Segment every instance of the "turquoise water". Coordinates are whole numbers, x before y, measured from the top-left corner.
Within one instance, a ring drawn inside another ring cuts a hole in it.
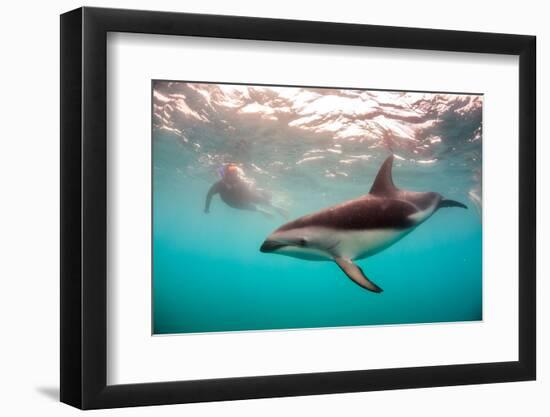
[[[378,131],[372,130],[372,140],[361,141],[345,134],[350,125],[345,123],[338,129],[308,129],[292,121],[307,116],[287,104],[300,104],[296,96],[279,100],[281,93],[268,91],[262,96],[230,94],[213,86],[158,82],[155,88],[163,94],[155,98],[153,141],[153,318],[155,334],[281,329],[482,320],[482,228],[480,216],[481,108],[471,106],[458,113],[454,97],[423,107],[420,97],[382,96],[377,103],[387,114],[353,119],[352,123],[371,119],[384,126]],[[219,179],[217,171],[223,162],[236,161],[258,186],[271,191],[275,202],[290,211],[289,220],[367,193],[382,161],[391,153],[396,155],[393,174],[397,187],[419,191],[435,191],[466,204],[470,209],[441,209],[402,240],[371,258],[357,261],[367,276],[385,290],[380,295],[364,290],[347,278],[333,262],[313,262],[258,251],[266,236],[286,221],[280,217],[267,218],[257,213],[231,209],[215,195],[209,215],[203,212],[205,196],[211,184]],[[242,112],[248,100],[270,108],[291,107],[292,112]],[[410,111],[410,102],[419,103],[414,112],[428,115],[424,121],[413,121],[396,110]],[[330,122],[347,115],[344,105]],[[317,109],[317,114],[335,113],[333,108]],[[238,107],[226,104],[239,99],[245,102]],[[178,100],[186,100],[178,112]],[[382,123],[384,116],[395,124]],[[416,141],[406,139],[407,131]],[[208,87],[207,94],[198,90]]]

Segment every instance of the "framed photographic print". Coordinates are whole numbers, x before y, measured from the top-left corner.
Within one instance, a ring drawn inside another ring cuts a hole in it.
[[[85,409],[531,380],[536,374],[535,327],[535,38],[529,36],[128,10],[83,8],[61,15],[61,401]]]

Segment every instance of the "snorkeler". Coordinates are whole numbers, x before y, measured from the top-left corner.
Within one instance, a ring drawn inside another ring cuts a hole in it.
[[[270,213],[257,205],[266,206],[275,210],[284,218],[288,218],[288,213],[282,208],[275,206],[271,201],[271,194],[267,191],[256,187],[253,181],[247,178],[242,169],[232,162],[218,169],[221,179],[211,186],[206,197],[204,212],[209,213],[210,204],[213,196],[219,193],[221,198],[228,206],[238,209],[256,211],[268,217],[272,217],[272,213]]]

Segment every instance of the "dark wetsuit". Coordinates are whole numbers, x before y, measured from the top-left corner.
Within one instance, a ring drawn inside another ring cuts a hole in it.
[[[278,207],[271,202],[271,192],[256,187],[254,182],[246,178],[244,174],[240,168],[236,168],[232,165],[231,169],[224,169],[222,175],[222,179],[211,186],[206,197],[204,212],[208,214],[212,198],[215,194],[219,194],[222,200],[229,206],[237,209],[255,211],[269,217],[273,214],[257,206],[265,206],[276,211],[283,217],[287,219],[288,213],[284,208]]]
[[[214,195],[219,193],[222,200],[231,207],[239,209],[250,210],[257,210],[256,204],[270,205],[270,196],[267,191],[255,188],[252,184],[242,180],[237,181],[232,184],[227,184],[223,179],[213,184],[208,192],[205,204],[205,212],[209,211],[211,200]]]

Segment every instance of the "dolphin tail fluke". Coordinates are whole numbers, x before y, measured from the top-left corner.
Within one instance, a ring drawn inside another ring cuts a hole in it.
[[[468,207],[462,203],[452,200],[450,200],[444,199],[440,201],[437,208],[456,207],[465,208],[463,209],[468,209]]]
[[[348,259],[338,257],[334,259],[336,263],[348,277],[358,285],[368,290],[373,292],[378,293],[382,292],[383,290],[367,278],[364,274],[361,268]]]

